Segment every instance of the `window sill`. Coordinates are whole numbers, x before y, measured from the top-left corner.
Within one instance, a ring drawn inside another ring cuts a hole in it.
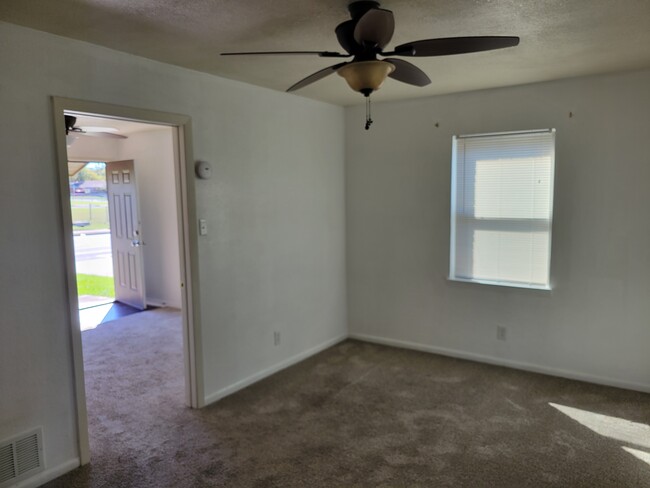
[[[486,280],[471,279],[467,279],[451,277],[447,277],[447,281],[451,281],[469,283],[485,285],[489,285],[510,288],[525,289],[545,291],[552,291],[551,287],[547,285],[532,285],[508,282],[502,282]]]

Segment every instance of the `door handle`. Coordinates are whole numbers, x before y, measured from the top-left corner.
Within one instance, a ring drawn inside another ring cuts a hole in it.
[[[145,244],[144,242],[137,239],[133,239],[135,240],[132,240],[131,245],[133,247],[137,247],[144,246]]]

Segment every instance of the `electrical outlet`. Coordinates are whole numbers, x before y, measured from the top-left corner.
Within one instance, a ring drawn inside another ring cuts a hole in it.
[[[276,331],[274,333],[274,345],[277,346],[280,344],[280,332]]]
[[[506,327],[502,326],[497,326],[497,340],[502,341],[506,341]]]

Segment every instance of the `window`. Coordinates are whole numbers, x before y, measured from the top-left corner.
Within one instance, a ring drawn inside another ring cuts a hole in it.
[[[549,289],[554,162],[554,148],[555,130],[549,130],[462,136],[455,136],[453,141],[451,211],[450,279],[508,286]]]

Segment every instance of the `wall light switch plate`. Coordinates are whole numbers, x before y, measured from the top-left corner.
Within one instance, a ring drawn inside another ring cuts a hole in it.
[[[199,234],[202,236],[204,236],[208,234],[207,221],[204,219],[199,219]]]

